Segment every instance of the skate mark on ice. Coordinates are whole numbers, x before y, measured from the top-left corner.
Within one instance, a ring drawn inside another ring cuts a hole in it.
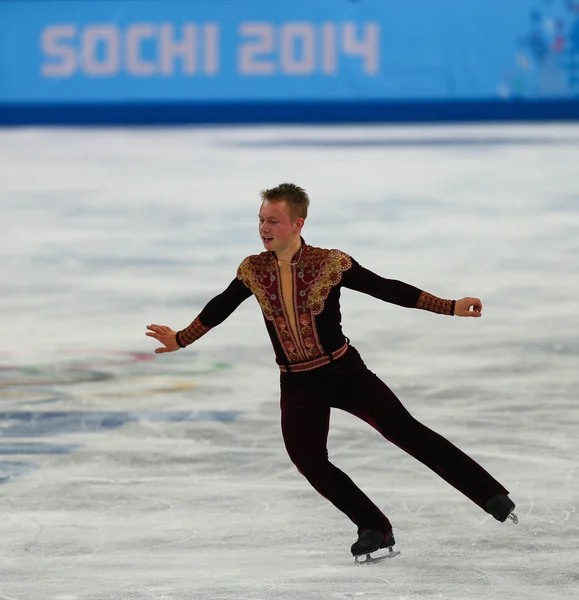
[[[474,575],[477,579],[478,580],[482,580],[487,582],[490,586],[494,586],[494,582],[493,580],[487,572],[482,569],[475,567],[472,568],[474,569],[468,569],[467,573],[468,572]]]
[[[269,504],[263,500],[260,500],[260,504],[265,508],[265,514],[267,519],[271,525],[287,536],[288,535],[298,536],[299,534],[294,530],[290,528],[286,525],[285,528],[281,526],[273,520],[270,514],[270,504]]]

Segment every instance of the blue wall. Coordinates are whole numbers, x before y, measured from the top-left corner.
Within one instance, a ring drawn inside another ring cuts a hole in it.
[[[0,123],[28,123],[301,122],[504,119],[579,119],[579,0],[108,0],[0,1]]]

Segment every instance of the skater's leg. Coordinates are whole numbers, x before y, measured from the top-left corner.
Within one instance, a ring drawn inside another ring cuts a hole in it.
[[[291,376],[284,376],[282,380],[281,400],[282,418],[282,431],[285,445],[290,458],[297,468],[317,491],[332,503],[355,523],[359,530],[375,528],[386,533],[392,529],[387,518],[355,484],[347,475],[328,460],[327,443],[330,414],[330,406],[323,398],[317,395],[315,387],[311,389],[301,384],[296,385]]]
[[[508,491],[474,460],[442,436],[428,428],[413,417],[386,384],[365,367],[360,358],[359,364],[345,370],[347,383],[343,387],[344,393],[340,395],[340,399],[335,405],[357,416],[367,422],[389,440],[424,464],[478,505],[484,510],[489,499],[496,494],[508,494]]]

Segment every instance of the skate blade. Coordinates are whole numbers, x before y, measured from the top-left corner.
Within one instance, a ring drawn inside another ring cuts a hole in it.
[[[398,556],[400,552],[392,548],[388,548],[386,553],[382,553],[387,549],[382,549],[373,553],[356,556],[355,555],[354,560],[355,564],[371,564],[375,563]]]
[[[514,513],[512,513],[508,515],[508,519],[512,520],[514,524],[518,524],[518,518],[516,514]]]

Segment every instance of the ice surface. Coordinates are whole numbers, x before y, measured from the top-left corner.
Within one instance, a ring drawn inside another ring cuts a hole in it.
[[[0,132],[0,411],[0,600],[209,599],[213,600],[478,599],[545,600],[579,597],[579,333],[579,125],[565,124],[467,127],[219,128],[132,130],[5,130]],[[438,477],[349,415],[333,412],[329,455],[390,515],[401,556],[373,566],[354,566],[348,550],[356,535],[352,524],[308,485],[286,457],[279,428],[278,374],[257,302],[250,298],[223,324],[184,352],[155,357],[155,342],[143,334],[151,321],[182,329],[233,277],[242,258],[262,250],[257,235],[258,191],[285,181],[294,181],[309,190],[313,202],[303,236],[312,245],[340,248],[379,274],[404,280],[441,297],[481,296],[485,307],[483,319],[457,319],[399,308],[347,290],[342,295],[344,330],[370,366],[391,386],[415,416],[468,452],[511,490],[521,523],[499,524]]]

